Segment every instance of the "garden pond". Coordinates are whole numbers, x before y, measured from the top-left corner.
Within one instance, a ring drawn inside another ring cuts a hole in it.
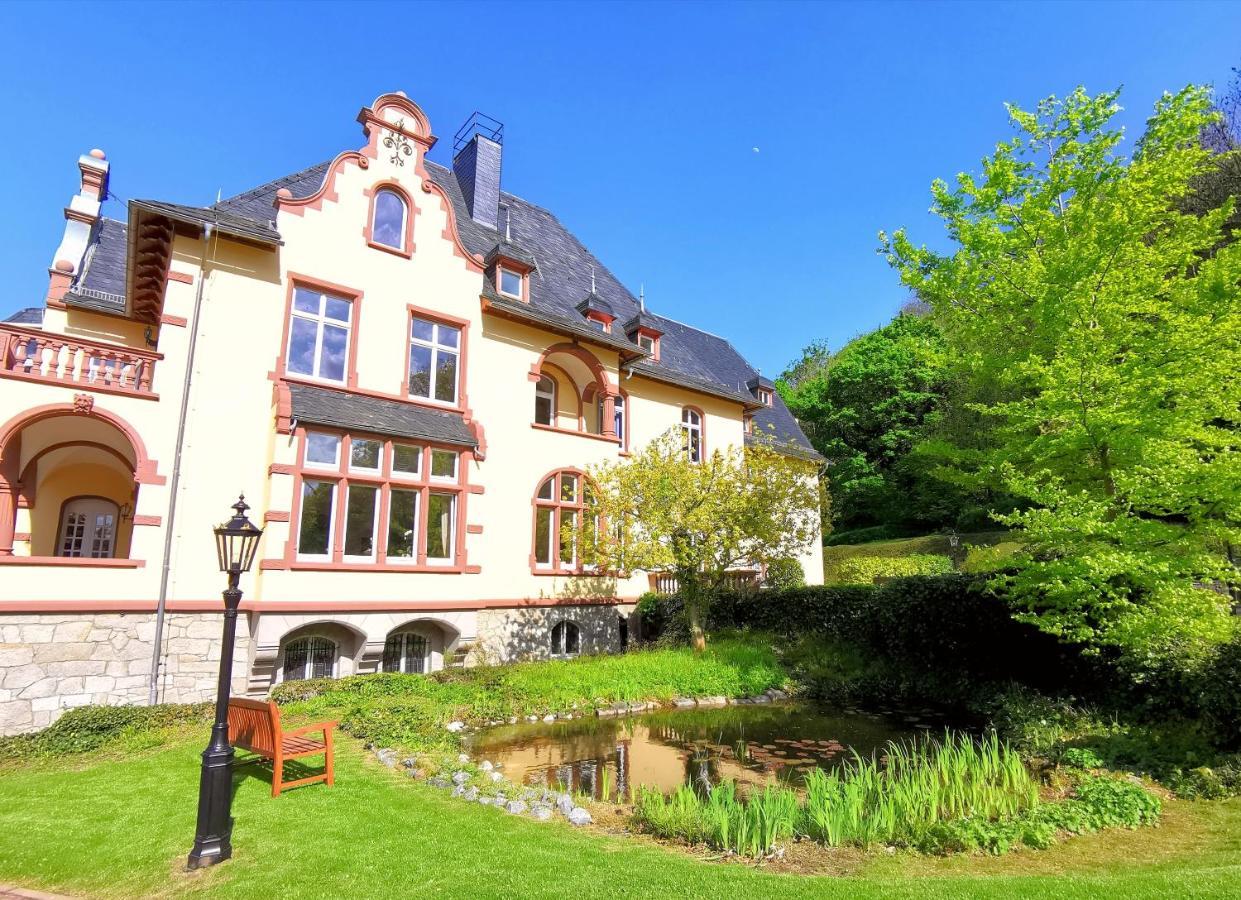
[[[665,710],[615,718],[588,717],[562,721],[501,726],[475,733],[467,744],[471,757],[500,765],[510,781],[588,794],[597,799],[627,798],[630,786],[651,786],[669,792],[684,784],[705,788],[727,778],[749,787],[779,781],[797,788],[810,768],[833,768],[857,754],[867,756],[881,751],[889,741],[903,741],[940,726],[928,714],[877,714],[821,709],[804,703]]]

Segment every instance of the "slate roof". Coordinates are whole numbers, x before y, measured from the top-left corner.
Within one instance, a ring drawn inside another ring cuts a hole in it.
[[[22,309],[13,314],[4,320],[4,323],[32,327],[40,327],[42,324],[45,310],[41,307],[31,307]]]
[[[292,416],[302,423],[323,425],[387,436],[423,440],[464,447],[477,447],[477,441],[459,413],[430,409],[420,406],[294,383],[289,383]]]
[[[81,274],[74,280],[64,298],[66,304],[116,315],[123,315],[125,311],[125,298],[127,223],[109,218],[100,218],[85,258]]]
[[[258,219],[216,207],[196,207],[151,200],[135,200],[130,202],[130,206],[165,215],[175,220],[200,225],[209,225],[228,235],[265,244],[281,244],[280,236],[271,220],[270,210],[266,218]]]
[[[821,460],[777,393],[771,407],[761,406],[746,385],[760,375],[726,339],[641,309],[635,297],[550,211],[502,190],[500,222],[507,222],[508,242],[524,250],[534,261],[528,305],[501,297],[493,291],[483,292],[496,312],[527,319],[550,328],[639,356],[642,352],[621,333],[603,334],[589,326],[576,306],[590,293],[593,269],[596,295],[610,306],[621,323],[638,316],[662,332],[659,362],[644,359],[630,364],[636,373],[752,405],[757,433],[810,459]],[[271,219],[275,192],[285,186],[298,198],[317,192],[331,164],[329,160],[220,202],[212,208],[252,219]],[[456,176],[447,168],[427,160],[427,173],[445,192],[454,209],[458,232],[466,248],[484,258],[506,238],[504,234],[472,219]]]

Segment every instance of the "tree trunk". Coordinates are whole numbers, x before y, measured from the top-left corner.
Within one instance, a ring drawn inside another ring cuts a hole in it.
[[[679,574],[678,579],[682,598],[687,617],[692,646],[696,655],[700,654],[706,650],[706,640],[705,627],[706,611],[705,595],[695,573],[689,577]]]

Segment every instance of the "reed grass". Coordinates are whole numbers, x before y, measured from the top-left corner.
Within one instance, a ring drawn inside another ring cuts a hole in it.
[[[815,768],[807,777],[804,799],[791,789],[773,785],[741,799],[733,782],[720,783],[704,795],[686,785],[667,797],[655,789],[639,788],[634,804],[639,823],[653,833],[755,857],[769,854],[779,841],[799,834],[829,846],[888,844],[916,844],[928,829],[940,823],[967,818],[989,820],[1010,817],[1039,804],[1038,786],[1015,752],[993,734],[977,740],[967,735],[946,732],[944,738],[888,744],[882,758],[858,756],[832,772]]]

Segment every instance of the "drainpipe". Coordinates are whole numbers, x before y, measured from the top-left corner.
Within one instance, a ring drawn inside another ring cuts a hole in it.
[[[165,536],[157,607],[148,699],[149,705],[157,705],[161,663],[163,634],[169,583],[178,494],[189,400],[198,334],[201,309],[204,296],[208,250],[213,234],[212,225],[206,224],[203,233],[204,246],[191,322],[188,349],[182,388],[167,515],[165,519]]]

